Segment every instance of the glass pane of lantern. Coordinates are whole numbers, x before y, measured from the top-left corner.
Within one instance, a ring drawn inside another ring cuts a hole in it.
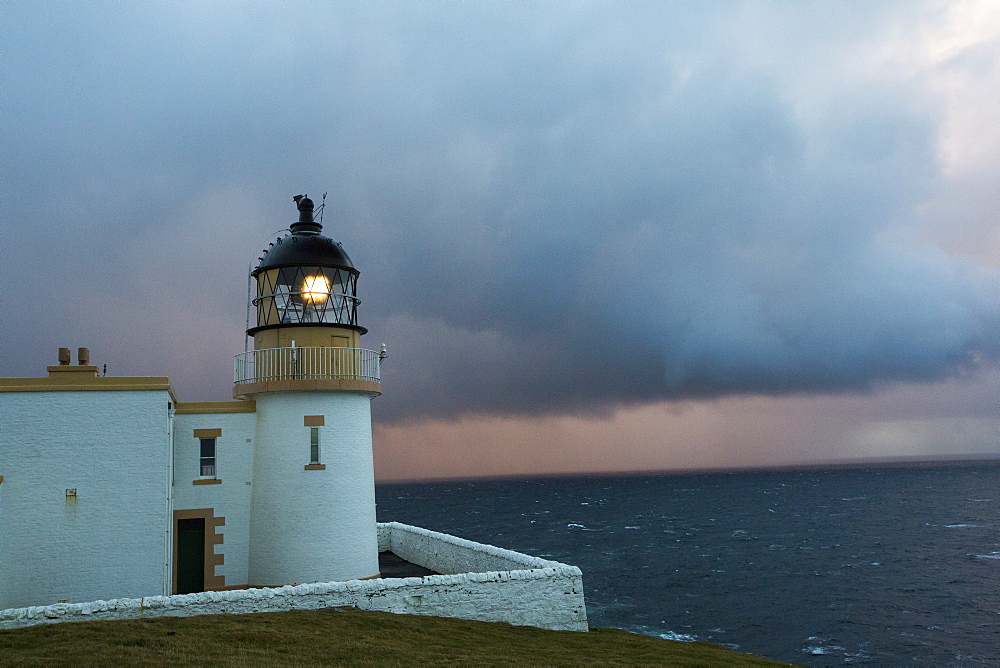
[[[275,303],[274,295],[275,289],[275,282],[278,276],[278,269],[265,271],[256,276],[257,286],[257,324],[262,325],[275,324],[280,322],[280,315]]]
[[[298,295],[300,269],[295,267],[288,267],[280,269],[275,289],[275,304],[280,314],[280,323],[294,323],[302,321],[301,317],[302,311],[301,300]]]

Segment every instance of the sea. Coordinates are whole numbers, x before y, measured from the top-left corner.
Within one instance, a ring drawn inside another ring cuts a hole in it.
[[[804,665],[1000,665],[1000,462],[929,466],[736,472],[671,475],[600,476],[382,484],[376,487],[378,520],[402,522],[578,566],[583,572],[589,624],[681,641],[705,641],[774,659]]]

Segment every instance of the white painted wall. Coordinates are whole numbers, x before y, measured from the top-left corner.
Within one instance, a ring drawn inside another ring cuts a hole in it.
[[[256,425],[256,415],[252,413],[228,413],[224,414],[178,414],[174,416],[173,510],[213,508],[215,517],[225,517],[225,525],[215,531],[224,535],[224,543],[215,546],[215,553],[224,555],[224,563],[216,568],[216,574],[225,576],[226,586],[248,584],[250,503],[252,476],[253,442]],[[200,440],[193,435],[194,429],[222,429],[222,435],[216,441],[216,477],[221,480],[220,484],[194,485],[192,481],[200,479]]]
[[[539,567],[515,570],[428,576],[423,578],[406,578],[306,584],[267,589],[199,593],[179,596],[94,602],[0,611],[0,628],[13,628],[53,622],[231,613],[265,612],[298,609],[316,609],[345,606],[361,609],[503,622],[559,630],[587,631],[588,627],[583,593],[582,574],[578,568],[399,524],[393,523],[378,527],[385,544],[403,544],[418,536],[416,543],[429,548],[428,558],[448,553],[463,554],[470,559],[504,559],[516,564],[533,564]]]
[[[167,551],[169,464],[168,391],[0,392],[0,488],[0,607],[47,605],[62,600],[76,601],[115,597],[135,597],[167,593],[165,577]],[[76,500],[66,497],[66,489],[77,489]]]
[[[450,574],[472,572],[503,571],[562,567],[560,563],[465,539],[397,522],[378,524],[379,551],[390,551],[406,560],[439,573]]]
[[[255,396],[257,421],[251,502],[249,580],[251,585],[277,585],[365,578],[378,574],[370,405],[369,396],[355,392],[265,392]],[[321,428],[321,460],[326,470],[303,470],[309,462],[310,429],[302,424],[306,415],[324,415],[325,425]]]

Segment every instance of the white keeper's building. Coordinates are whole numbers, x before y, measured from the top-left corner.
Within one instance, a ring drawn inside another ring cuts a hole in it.
[[[0,609],[57,603],[379,577],[374,493],[370,401],[380,394],[380,353],[359,346],[365,329],[357,324],[357,271],[341,246],[322,234],[311,199],[298,197],[299,220],[265,252],[251,274],[257,291],[250,301],[253,349],[236,357],[233,401],[188,403],[177,400],[167,377],[103,377],[82,348],[74,365],[66,348],[44,378],[0,378]]]

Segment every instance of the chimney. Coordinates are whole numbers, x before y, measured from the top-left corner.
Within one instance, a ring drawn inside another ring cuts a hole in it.
[[[69,348],[59,348],[58,353],[58,359],[59,365],[69,365],[71,361],[71,354]]]
[[[79,365],[84,366],[89,365],[90,359],[90,352],[88,348],[82,347],[78,349],[78,359]]]

